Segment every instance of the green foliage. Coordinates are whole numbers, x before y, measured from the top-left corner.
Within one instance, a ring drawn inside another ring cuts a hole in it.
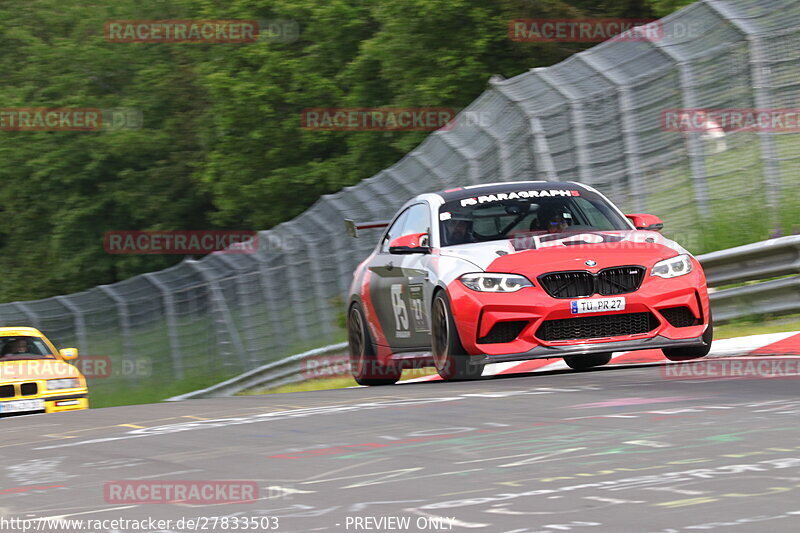
[[[321,195],[352,185],[397,161],[425,137],[425,133],[328,132],[303,130],[299,125],[300,111],[306,107],[437,106],[463,108],[481,93],[490,75],[514,76],[531,68],[555,63],[591,44],[517,43],[507,39],[507,22],[514,18],[601,16],[650,17],[673,6],[666,0],[326,0],[175,0],[169,3],[134,0],[99,0],[81,3],[52,0],[5,0],[0,6],[0,66],[4,77],[0,92],[3,107],[69,107],[132,108],[141,110],[145,121],[141,129],[95,132],[0,132],[0,207],[4,223],[0,227],[0,301],[33,299],[76,291],[165,267],[182,259],[177,256],[125,256],[105,254],[102,244],[104,231],[133,229],[266,229],[301,213]],[[103,36],[103,22],[113,19],[170,19],[293,19],[300,25],[299,38],[291,42],[264,41],[250,44],[185,44],[108,43]]]

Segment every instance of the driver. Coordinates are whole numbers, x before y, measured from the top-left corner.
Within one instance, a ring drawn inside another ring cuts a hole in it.
[[[17,339],[10,342],[5,345],[2,351],[2,356],[17,354],[24,354],[28,353],[29,349],[28,341],[25,339]]]
[[[554,207],[549,206],[541,211],[538,217],[540,229],[546,231],[550,234],[561,233],[566,231],[569,229],[569,225],[564,215],[564,209],[558,206]]]
[[[464,244],[473,242],[472,229],[472,221],[464,218],[453,218],[445,222],[446,241],[448,245],[453,245]]]
[[[547,232],[551,234],[556,233],[560,233],[564,232],[568,230],[568,224],[562,213],[557,212],[547,219]]]

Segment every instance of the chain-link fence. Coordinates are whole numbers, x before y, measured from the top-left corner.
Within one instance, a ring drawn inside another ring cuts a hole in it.
[[[157,399],[195,388],[293,353],[343,339],[343,301],[354,266],[367,255],[378,237],[373,230],[354,240],[344,234],[342,219],[388,219],[410,196],[451,186],[524,179],[575,180],[597,187],[628,212],[650,212],[664,218],[667,231],[696,251],[704,245],[733,245],[757,240],[776,227],[793,232],[800,223],[800,138],[796,132],[739,132],[720,135],[711,131],[667,132],[661,122],[665,109],[792,108],[800,99],[800,3],[796,0],[703,0],[662,20],[663,37],[647,41],[619,40],[606,42],[554,66],[536,69],[511,79],[492,78],[489,89],[460,114],[453,128],[434,133],[400,162],[357,185],[324,197],[296,219],[261,233],[259,251],[254,254],[213,254],[200,261],[185,261],[169,269],[71,295],[0,306],[2,325],[35,325],[63,346],[78,346],[83,353],[110,356],[113,372],[91,380],[92,391],[117,403]]]

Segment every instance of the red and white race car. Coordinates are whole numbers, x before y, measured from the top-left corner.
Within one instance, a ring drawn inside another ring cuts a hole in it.
[[[705,357],[712,343],[712,325],[705,277],[699,262],[681,246],[658,233],[663,225],[657,216],[639,214],[625,215],[594,188],[574,182],[508,182],[459,188],[419,195],[405,204],[390,222],[346,223],[353,236],[358,228],[387,227],[373,253],[356,268],[348,302],[348,332],[352,375],[363,386],[396,383],[403,368],[434,365],[445,380],[477,379],[487,363],[562,357],[571,368],[583,369],[608,363],[612,352],[658,348],[672,361]]]

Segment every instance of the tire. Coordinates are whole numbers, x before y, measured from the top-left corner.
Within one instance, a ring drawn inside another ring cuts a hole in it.
[[[395,384],[402,374],[402,369],[392,366],[383,365],[378,362],[374,345],[371,340],[364,315],[358,303],[352,305],[348,317],[348,337],[350,366],[352,376],[359,385],[374,386]]]
[[[567,356],[563,358],[565,363],[571,368],[578,371],[607,364],[612,359],[612,353],[608,352],[609,353],[602,353],[577,356]]]
[[[480,378],[484,368],[484,364],[475,362],[473,357],[469,356],[460,341],[452,313],[448,297],[444,291],[439,291],[434,298],[432,306],[431,323],[432,353],[436,369],[441,378],[446,381],[469,380]]]
[[[707,355],[710,351],[713,339],[713,322],[710,317],[708,326],[702,337],[706,345],[672,348],[666,348],[662,349],[664,355],[668,360],[677,362],[691,360],[701,358]]]

